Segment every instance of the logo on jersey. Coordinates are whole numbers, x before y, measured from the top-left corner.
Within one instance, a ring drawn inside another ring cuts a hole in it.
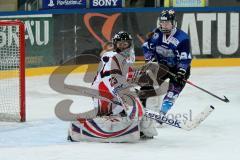
[[[175,56],[172,50],[171,49],[167,49],[161,46],[157,46],[156,48],[156,52],[160,55],[162,55],[164,57],[168,57],[168,58],[172,57],[176,57]]]
[[[179,43],[178,39],[177,39],[174,37],[170,37],[169,40],[169,42],[173,44],[175,46],[177,46]]]
[[[110,84],[112,87],[118,83],[117,79],[115,77],[111,77],[109,80]]]

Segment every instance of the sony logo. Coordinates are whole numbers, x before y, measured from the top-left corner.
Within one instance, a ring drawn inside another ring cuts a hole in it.
[[[119,0],[93,0],[93,5],[94,7],[98,6],[102,7],[103,6],[117,6],[117,1]]]

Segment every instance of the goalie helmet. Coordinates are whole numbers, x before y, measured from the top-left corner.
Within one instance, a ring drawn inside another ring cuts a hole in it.
[[[172,23],[173,27],[171,30],[163,28],[162,27],[160,23],[160,25],[160,27],[159,27],[162,32],[165,33],[170,33],[173,28],[175,28],[176,24],[175,15],[175,11],[171,9],[172,10],[163,10],[160,14],[159,18],[158,19],[161,24],[162,22],[166,21],[170,21]]]
[[[114,49],[117,53],[121,54],[127,58],[127,59],[131,61],[128,62],[134,62],[135,60],[134,47],[133,40],[131,35],[125,31],[121,31],[117,33],[113,36],[112,41],[114,48]]]

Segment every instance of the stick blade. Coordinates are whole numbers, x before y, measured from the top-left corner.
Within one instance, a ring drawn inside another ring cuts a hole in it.
[[[198,127],[200,124],[201,123],[210,115],[215,108],[211,105],[207,107],[201,112],[191,121],[187,121],[185,124],[181,126],[182,128],[189,131],[193,129],[194,128]]]
[[[223,101],[227,103],[229,103],[230,102],[228,98],[225,96],[224,97]]]

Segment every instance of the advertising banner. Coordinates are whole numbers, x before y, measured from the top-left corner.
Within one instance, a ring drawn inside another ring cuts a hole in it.
[[[63,64],[67,61],[71,60],[71,64],[88,63],[86,60],[80,59],[70,60],[81,55],[94,55],[99,58],[102,51],[106,43],[110,41],[113,35],[121,30],[127,31],[133,35],[135,52],[137,59],[143,59],[143,53],[141,47],[145,40],[146,34],[158,26],[159,22],[157,21],[161,8],[159,11],[149,12],[106,12],[96,13],[92,12],[86,13],[62,14],[23,15],[15,16],[1,16],[0,19],[19,19],[25,22],[26,55],[27,65],[28,67],[58,65]],[[176,13],[177,28],[181,29],[190,36],[191,51],[194,58],[240,58],[240,36],[239,13],[238,11],[230,12],[194,10],[190,12],[180,11]]]
[[[165,0],[164,2],[164,6],[167,7],[171,7],[169,6],[174,7],[206,7],[208,2],[206,1],[208,0]]]
[[[52,14],[44,14],[42,15],[30,15],[8,16],[2,16],[1,15],[0,20],[4,19],[5,20],[18,19],[24,22],[25,24],[25,39],[26,49],[25,53],[26,57],[26,66],[29,67],[33,67],[46,66],[55,65],[56,63],[52,53],[53,53],[53,23]]]
[[[122,8],[122,0],[90,0],[90,4],[89,7],[92,8]]]
[[[55,22],[55,32],[54,41],[55,55],[59,62],[65,61],[71,57],[83,54],[94,54],[98,57],[105,43],[111,40],[112,36],[117,32],[121,30],[125,30],[129,32],[133,35],[136,54],[136,56],[143,56],[141,46],[145,39],[145,35],[158,26],[157,20],[160,12],[138,12],[140,13],[131,12],[129,13],[92,13],[69,15],[58,15],[54,16]],[[239,12],[193,12],[189,13],[182,12],[178,12],[176,17],[177,23],[177,27],[188,33],[190,37],[191,49],[194,58],[229,58],[240,57],[239,32]]]
[[[43,9],[71,9],[86,8],[86,0],[43,0],[42,3]]]
[[[231,57],[239,57],[240,52],[239,39],[240,38],[239,31],[240,30],[239,25],[239,12],[215,12],[203,13],[200,12],[196,13],[181,13],[179,16],[179,27],[190,35],[191,41],[192,52],[195,56],[200,58],[209,57],[219,58],[226,57],[230,58]]]

